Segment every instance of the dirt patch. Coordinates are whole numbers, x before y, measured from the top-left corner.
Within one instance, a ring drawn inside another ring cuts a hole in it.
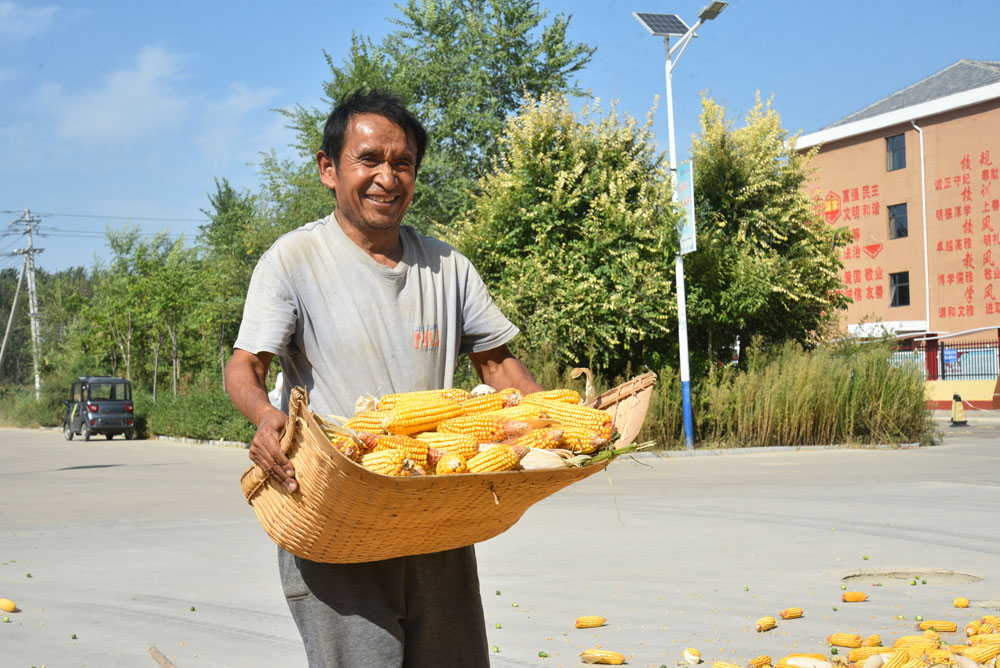
[[[867,570],[852,572],[842,577],[842,582],[857,584],[875,584],[885,579],[916,580],[921,581],[926,580],[928,584],[949,584],[977,582],[983,580],[981,576],[949,570],[918,569],[910,570],[882,569],[884,570]]]

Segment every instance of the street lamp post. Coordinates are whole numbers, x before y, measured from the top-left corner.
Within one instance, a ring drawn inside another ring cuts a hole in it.
[[[698,22],[690,28],[675,14],[632,13],[634,17],[653,35],[663,37],[666,55],[665,70],[667,102],[669,146],[669,164],[671,175],[673,201],[677,200],[677,170],[672,91],[672,71],[696,31],[705,21],[715,19],[727,5],[727,2],[712,2],[700,10]],[[693,449],[693,420],[691,403],[689,363],[683,254],[679,252],[675,256],[678,309],[678,334],[680,353],[680,370],[682,386],[682,399],[685,445],[687,449]],[[671,35],[680,37],[671,49],[670,40]]]

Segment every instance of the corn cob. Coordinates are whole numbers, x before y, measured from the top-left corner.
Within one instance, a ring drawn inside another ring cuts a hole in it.
[[[965,608],[969,607],[970,603],[968,599],[963,597],[956,597],[953,602],[954,607],[959,608]]]
[[[525,399],[542,400],[547,400],[573,404],[580,404],[581,400],[579,393],[571,389],[555,389],[553,390],[539,391],[525,395]]]
[[[460,404],[444,399],[432,399],[425,402],[401,402],[391,410],[381,426],[390,433],[406,435],[435,429],[442,421],[462,415],[463,410]]]
[[[354,439],[349,437],[327,434],[330,438],[331,444],[349,459],[359,464],[365,451]]]
[[[923,631],[932,630],[938,632],[948,633],[957,631],[957,626],[953,621],[939,620],[928,620],[920,622],[919,627]]]
[[[592,430],[578,427],[564,427],[563,430],[564,447],[578,454],[591,454],[596,451],[601,449],[607,445],[608,439],[600,436]]]
[[[965,630],[966,635],[969,636],[976,635],[980,630],[984,623],[980,620],[972,620],[966,625]]]
[[[606,620],[605,618],[598,616],[580,616],[575,621],[575,627],[579,629],[600,627],[605,624]]]
[[[686,662],[691,665],[695,665],[701,662],[701,655],[699,650],[695,648],[686,648],[683,653],[683,657]]]
[[[624,664],[625,658],[623,654],[603,649],[588,649],[580,654],[581,659],[586,663],[591,664],[620,665]]]
[[[527,454],[528,449],[521,446],[511,446],[501,443],[471,458],[467,463],[469,472],[474,473],[496,472],[507,471],[516,468],[521,459]]]
[[[441,398],[456,402],[462,401],[468,398],[469,394],[467,391],[459,388],[450,388],[448,389],[416,391],[412,392],[394,393],[385,395],[378,400],[377,409],[381,411],[387,411],[392,410],[398,403],[413,402],[422,402],[430,399]]]
[[[898,638],[892,646],[896,649],[911,650],[918,651],[928,649],[937,649],[940,645],[939,640],[935,640],[924,635],[909,635]]]
[[[435,469],[435,474],[442,475],[457,473],[464,473],[468,472],[468,468],[466,459],[460,455],[452,453],[446,453],[437,463]]]
[[[427,467],[429,444],[410,437],[401,435],[379,435],[374,437],[374,447],[371,448],[370,452],[376,452],[384,450],[397,449],[404,451],[407,457],[413,460],[415,464],[423,468]]]
[[[609,414],[603,411],[589,407],[542,399],[525,400],[525,402],[535,404],[542,407],[546,416],[558,421],[564,428],[573,426],[591,428],[602,437],[610,439],[614,431],[614,426]]]
[[[559,429],[541,428],[543,429],[536,429],[516,439],[513,444],[544,449],[558,448],[563,446],[563,430]]]
[[[845,592],[842,596],[842,602],[862,602],[867,601],[868,595],[861,592],[854,591]]]
[[[862,639],[859,635],[847,633],[834,633],[827,637],[827,643],[833,646],[849,648],[860,648],[862,645]]]
[[[882,640],[880,634],[874,634],[865,638],[862,643],[862,647],[880,647],[882,644]]]
[[[358,432],[379,433],[384,433],[382,426],[383,422],[388,415],[387,411],[372,410],[358,413],[344,423],[344,427]]]
[[[1000,632],[1000,624],[990,624],[984,622],[980,628],[979,634],[990,634]]]
[[[881,668],[902,668],[910,659],[906,652],[898,651],[891,655],[885,662]]]
[[[988,624],[994,628],[994,632],[1000,628],[1000,616],[994,615],[986,615],[982,617],[983,624]]]
[[[940,645],[941,639],[939,635],[933,630],[928,629],[923,632],[923,635],[932,641]]]
[[[1000,645],[988,644],[983,644],[965,648],[961,651],[954,652],[967,657],[979,664],[986,663],[1000,655]]]
[[[930,665],[941,663],[955,664],[954,663],[952,652],[951,651],[943,648],[939,649],[926,651],[922,656],[926,658]]]
[[[926,668],[928,664],[924,660],[921,656],[913,657],[911,656],[906,663],[903,664],[902,668]]]
[[[773,629],[776,625],[776,621],[774,617],[768,616],[764,616],[756,621],[755,627],[758,632],[764,632]]]
[[[974,635],[968,638],[968,644],[973,646],[982,644],[995,645],[1000,645],[1000,633],[991,633],[987,634],[980,634]]]
[[[772,665],[772,658],[768,655],[761,655],[749,661],[745,668],[764,668]]]
[[[793,653],[779,659],[779,664],[783,663],[787,664],[789,660],[798,658],[805,659],[824,660],[828,660],[824,654],[814,653]]]
[[[466,434],[472,436],[478,443],[487,442],[498,442],[508,438],[521,436],[531,430],[531,426],[524,422],[493,414],[484,414],[473,416],[461,416],[443,421],[437,426],[437,431],[444,433]]]
[[[527,420],[538,419],[542,417],[544,411],[541,407],[535,404],[524,403],[523,399],[518,405],[500,409],[492,412],[491,415],[508,418],[514,420]]]
[[[869,657],[875,655],[880,655],[887,656],[896,653],[895,649],[878,646],[863,646],[860,648],[851,649],[848,655],[848,661],[852,663],[858,663],[862,662]]]
[[[494,412],[501,409],[516,406],[520,403],[522,396],[519,391],[513,388],[508,388],[492,393],[469,398],[461,402],[462,407],[465,415],[477,415]]]
[[[713,663],[713,668],[742,668],[738,665],[733,663],[721,661],[717,661]]]
[[[399,476],[404,474],[404,463],[408,461],[412,467],[412,460],[408,460],[403,450],[385,450],[364,455],[361,462],[362,466],[380,474],[392,476]]]
[[[780,617],[785,620],[798,618],[802,617],[803,613],[801,607],[794,607],[788,608],[782,610],[779,614]]]

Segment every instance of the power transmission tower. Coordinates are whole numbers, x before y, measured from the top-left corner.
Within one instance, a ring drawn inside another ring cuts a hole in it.
[[[6,331],[0,351],[0,367],[1,367],[12,325],[21,285],[24,275],[28,277],[29,312],[32,340],[32,352],[34,372],[34,381],[36,400],[40,400],[40,392],[41,388],[39,355],[40,343],[40,331],[34,255],[45,250],[33,247],[33,227],[42,221],[37,218],[32,218],[30,211],[26,209],[23,216],[13,223],[12,227],[24,222],[28,239],[28,248],[13,251],[14,255],[24,254],[25,258],[21,273],[15,293]]]

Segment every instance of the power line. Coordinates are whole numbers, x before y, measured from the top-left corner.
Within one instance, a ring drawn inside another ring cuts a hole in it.
[[[118,220],[126,220],[138,222],[150,221],[151,222],[197,222],[204,223],[210,220],[206,218],[192,219],[194,218],[169,218],[134,216],[120,216],[85,214],[41,212],[37,215],[55,217],[53,216],[76,218]],[[2,213],[19,213],[14,211],[5,211]]]

